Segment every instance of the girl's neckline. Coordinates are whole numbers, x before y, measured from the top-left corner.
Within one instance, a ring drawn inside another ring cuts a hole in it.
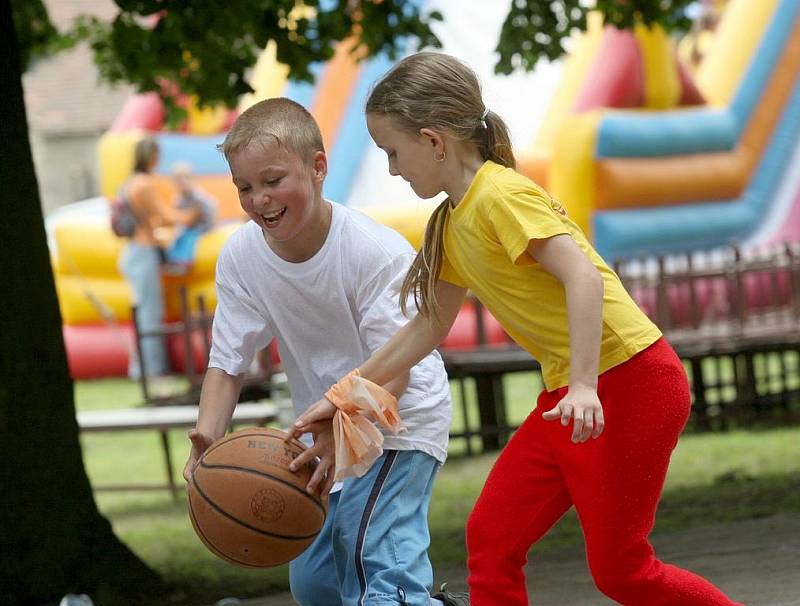
[[[451,198],[450,203],[449,212],[452,214],[458,212],[460,208],[465,207],[465,202],[469,202],[473,198],[472,194],[478,183],[483,180],[484,174],[492,168],[499,165],[490,160],[486,160],[481,166],[475,174],[469,186],[461,199],[458,203],[454,203]]]

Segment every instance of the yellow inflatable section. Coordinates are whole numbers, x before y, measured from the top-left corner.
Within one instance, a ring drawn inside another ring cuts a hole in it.
[[[640,24],[633,29],[639,43],[642,55],[645,94],[644,107],[648,109],[664,109],[676,106],[679,102],[681,90],[679,78],[675,65],[674,54],[671,42],[665,31],[659,26],[648,28]]]
[[[587,32],[578,36],[575,42],[575,48],[565,60],[564,70],[561,83],[555,93],[542,122],[536,138],[531,149],[523,153],[528,153],[533,157],[549,157],[553,149],[555,141],[564,118],[572,114],[573,106],[602,41],[603,33],[603,21],[601,13],[591,12],[587,21]]]
[[[73,326],[96,325],[110,320],[116,322],[129,322],[131,318],[131,290],[117,266],[117,261],[125,245],[124,241],[113,235],[105,223],[74,224],[56,226],[54,235],[57,248],[53,261],[58,295],[63,323]],[[178,319],[180,310],[179,288],[184,285],[187,289],[190,303],[194,308],[196,296],[202,294],[208,307],[213,309],[216,303],[214,276],[217,255],[224,242],[237,227],[239,223],[232,223],[215,229],[201,237],[198,243],[195,263],[190,274],[181,278],[167,277],[164,282],[168,320]]]
[[[563,79],[531,153],[520,160],[520,169],[535,180],[544,181],[552,194],[560,199],[570,214],[588,234],[592,232],[592,219],[611,194],[610,185],[626,194],[616,205],[632,206],[683,201],[688,195],[682,188],[686,181],[675,174],[667,191],[660,187],[648,190],[624,188],[611,178],[623,171],[629,178],[635,172],[645,172],[658,161],[657,173],[663,176],[664,159],[643,157],[598,159],[594,155],[598,144],[597,129],[606,116],[619,115],[620,110],[601,110],[601,116],[583,114],[566,117],[599,47],[596,30],[590,28],[566,64]],[[755,3],[745,0],[731,0],[725,10],[707,54],[698,68],[695,78],[698,88],[711,108],[729,109],[780,1],[773,0]],[[639,25],[634,32],[640,48],[644,80],[644,102],[641,108],[628,110],[628,115],[647,114],[641,110],[658,110],[675,107],[680,93],[680,80],[674,65],[674,51],[668,37],[660,27],[649,29]],[[711,189],[707,184],[705,195],[714,199],[737,195],[748,179],[738,170],[724,172]],[[698,160],[712,167],[720,154],[694,154]],[[694,157],[687,155],[676,161],[677,171],[683,170]],[[709,172],[698,166],[697,175],[705,179]],[[622,162],[628,162],[624,170],[615,167]]]
[[[189,101],[187,108],[188,119],[187,130],[189,134],[202,136],[207,135],[212,135],[220,132],[225,125],[228,117],[228,110],[223,106],[208,106],[200,107],[196,97],[192,97]]]
[[[725,10],[711,40],[709,50],[697,70],[697,83],[710,106],[724,107],[730,104],[767,26],[776,9],[778,0],[760,0],[756,2],[749,0],[731,0]]]
[[[100,188],[103,196],[110,198],[116,195],[119,188],[130,175],[134,162],[134,150],[137,142],[146,135],[145,131],[138,130],[120,132],[107,132],[99,140],[97,150],[97,157],[100,180]]]

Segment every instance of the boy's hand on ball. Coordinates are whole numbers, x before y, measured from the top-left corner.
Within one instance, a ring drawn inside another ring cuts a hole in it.
[[[306,430],[314,436],[314,444],[298,455],[289,466],[291,471],[296,471],[306,464],[318,458],[318,463],[306,488],[310,494],[316,493],[323,497],[327,496],[333,483],[335,460],[335,447],[331,423],[327,420],[311,423]]]
[[[192,445],[189,457],[183,471],[183,476],[185,481],[189,482],[196,466],[201,456],[211,444],[215,441],[213,437],[201,433],[196,429],[191,429],[188,435]]]
[[[328,399],[323,397],[306,410],[303,414],[298,417],[290,430],[290,437],[295,439],[305,433],[311,432],[310,426],[315,422],[332,419],[337,409]]]
[[[572,443],[585,443],[590,437],[595,438],[600,436],[604,428],[604,419],[602,406],[595,390],[588,388],[571,388],[565,397],[561,399],[555,407],[543,413],[543,419],[549,421],[560,419],[563,426],[568,426],[571,420],[573,422]]]

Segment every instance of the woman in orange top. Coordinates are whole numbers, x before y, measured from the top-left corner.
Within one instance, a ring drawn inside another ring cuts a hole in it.
[[[137,321],[140,332],[158,331],[163,321],[164,315],[163,288],[161,278],[161,244],[157,236],[157,228],[179,224],[189,224],[197,218],[197,210],[182,211],[165,204],[159,199],[158,192],[152,172],[160,160],[157,142],[148,136],[136,144],[134,156],[134,173],[123,187],[122,195],[126,197],[136,218],[136,228],[120,258],[120,270],[129,282],[133,292],[133,302],[137,309]],[[164,339],[158,335],[141,339],[141,357],[143,369],[137,359],[130,359],[128,373],[131,378],[139,378],[142,374],[157,376],[166,374],[169,368]]]

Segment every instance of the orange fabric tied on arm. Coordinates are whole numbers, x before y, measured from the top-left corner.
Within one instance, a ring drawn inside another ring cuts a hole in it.
[[[372,464],[382,454],[384,437],[374,423],[377,422],[395,435],[406,430],[399,416],[397,400],[392,394],[382,387],[360,376],[359,369],[355,369],[332,386],[324,396],[338,409],[333,418],[333,428],[336,462],[334,478],[337,482],[351,476],[362,477]]]

